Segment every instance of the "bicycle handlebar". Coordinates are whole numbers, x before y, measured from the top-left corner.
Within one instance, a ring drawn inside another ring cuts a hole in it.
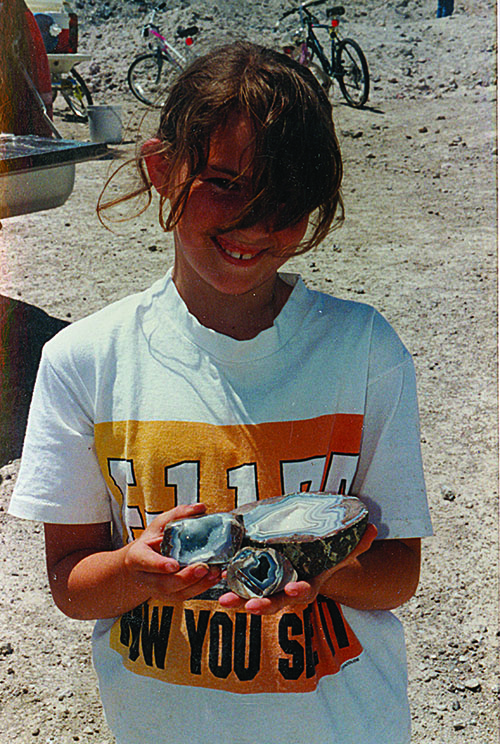
[[[329,0],[309,0],[306,2],[302,3],[298,6],[287,11],[280,17],[280,21],[293,14],[298,13],[305,10],[308,15],[311,15],[307,9],[310,7],[325,4]],[[344,15],[345,13],[345,8],[342,6],[336,6],[331,8],[327,9],[327,17],[330,18],[337,16]]]
[[[302,8],[305,8],[318,5],[324,4],[328,0],[308,0],[308,1],[301,4]]]

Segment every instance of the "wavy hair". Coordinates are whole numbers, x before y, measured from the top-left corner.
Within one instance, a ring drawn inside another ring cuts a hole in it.
[[[262,221],[272,221],[274,230],[281,230],[298,223],[309,214],[312,218],[312,233],[295,252],[302,253],[319,244],[333,227],[338,226],[345,217],[341,195],[342,160],[332,118],[332,107],[324,90],[310,71],[284,54],[248,42],[237,42],[218,48],[194,61],[176,80],[162,109],[157,137],[161,144],[157,150],[169,162],[169,178],[174,179],[182,174],[184,179],[172,198],[160,196],[159,218],[165,232],[174,229],[182,214],[194,182],[207,166],[211,136],[226,123],[230,114],[236,112],[249,117],[254,130],[253,157],[249,174],[252,197],[239,214],[219,229],[220,233],[251,226]],[[137,161],[142,181],[140,188],[132,193],[99,205],[100,211],[139,194],[147,194],[147,207],[151,200],[152,186],[141,154]]]

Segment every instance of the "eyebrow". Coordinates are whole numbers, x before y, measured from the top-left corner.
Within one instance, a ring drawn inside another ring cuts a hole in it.
[[[241,173],[223,165],[220,165],[207,163],[207,170],[216,173],[225,175],[233,179],[237,178],[242,181],[250,180],[242,173]]]

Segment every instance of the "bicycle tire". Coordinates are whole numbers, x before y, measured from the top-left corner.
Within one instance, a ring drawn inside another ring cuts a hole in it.
[[[61,92],[68,106],[76,117],[82,121],[87,121],[88,117],[87,110],[87,106],[92,105],[93,101],[91,94],[86,84],[80,74],[72,67],[67,82],[71,84],[61,86]],[[74,86],[71,80],[72,77],[76,84]]]
[[[145,105],[160,108],[164,101],[164,93],[173,77],[182,69],[180,64],[163,54],[148,53],[139,56],[132,62],[128,70],[127,77],[129,87],[134,96]]]
[[[368,99],[369,93],[369,73],[367,61],[361,48],[358,43],[351,39],[347,38],[340,41],[337,52],[335,77],[337,77],[341,91],[348,104],[356,108],[362,107]]]

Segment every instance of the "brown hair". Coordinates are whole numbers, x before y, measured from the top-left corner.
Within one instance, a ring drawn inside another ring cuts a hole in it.
[[[340,224],[344,216],[341,194],[342,161],[332,119],[332,108],[325,92],[310,71],[285,55],[252,43],[236,42],[197,59],[181,74],[173,86],[163,107],[157,137],[162,143],[159,151],[168,160],[170,179],[187,170],[187,176],[171,201],[168,215],[163,215],[167,196],[160,197],[160,223],[165,231],[172,230],[181,216],[194,181],[207,165],[211,136],[226,122],[230,114],[237,112],[250,117],[255,133],[251,176],[253,197],[236,218],[220,228],[220,232],[248,227],[263,220],[272,220],[276,231],[299,223],[304,217],[315,213],[312,236],[296,252],[304,252],[322,242],[334,222]],[[144,185],[131,196],[147,192],[149,205],[152,187],[141,156],[138,163]],[[129,196],[99,206],[103,209]]]

